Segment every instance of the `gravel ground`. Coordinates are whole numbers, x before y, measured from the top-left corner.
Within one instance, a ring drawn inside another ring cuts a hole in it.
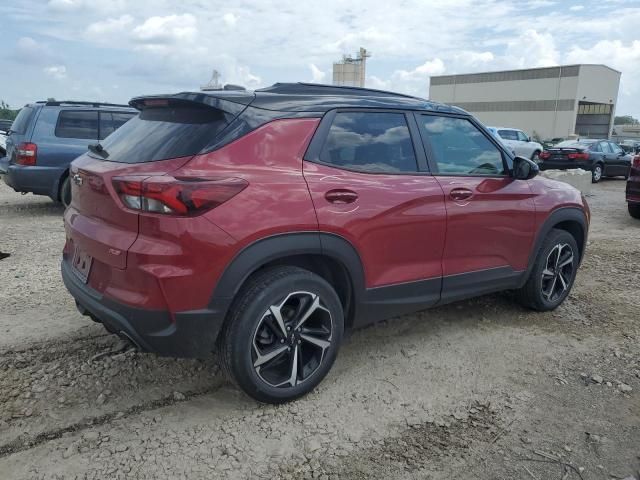
[[[403,479],[485,478],[490,479],[608,479],[640,476],[640,298],[639,293],[640,223],[627,215],[622,180],[609,180],[596,185],[589,200],[594,216],[587,254],[572,294],[557,311],[543,314],[526,311],[514,304],[508,294],[491,295],[391,320],[350,334],[332,371],[316,391],[298,402],[278,407],[255,404],[224,382],[214,361],[174,360],[129,351],[118,339],[78,313],[59,276],[59,259],[64,240],[62,209],[44,198],[16,194],[0,183],[0,251],[11,255],[0,261],[0,479],[110,478]]]

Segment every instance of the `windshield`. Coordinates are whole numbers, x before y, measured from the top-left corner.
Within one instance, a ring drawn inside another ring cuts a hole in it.
[[[150,107],[143,109],[139,115],[131,119],[104,140],[101,144],[105,153],[99,157],[110,161],[126,163],[138,163],[162,160],[194,155],[198,153],[215,138],[220,131],[227,125],[223,112],[210,107],[195,105],[180,106]]]

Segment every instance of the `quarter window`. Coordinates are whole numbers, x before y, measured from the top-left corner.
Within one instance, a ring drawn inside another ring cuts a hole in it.
[[[429,115],[421,115],[419,123],[426,140],[430,145],[431,150],[437,164],[439,173],[444,174],[473,175],[506,175],[502,152],[481,132],[467,119]]]
[[[388,173],[417,172],[416,158],[410,134],[404,113],[371,112],[338,112],[334,119],[320,154],[320,161],[337,167],[372,173]]]
[[[518,140],[518,137],[516,132],[512,130],[499,130],[499,135],[502,139],[509,140]]]
[[[58,122],[55,131],[56,137],[82,139],[98,139],[98,111],[61,111],[59,115]]]

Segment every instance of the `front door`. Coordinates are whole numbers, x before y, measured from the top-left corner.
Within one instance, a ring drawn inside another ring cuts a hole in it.
[[[518,282],[527,267],[535,230],[535,210],[532,192],[527,181],[515,180],[510,176],[508,159],[502,149],[472,122],[468,119],[451,116],[424,114],[415,114],[425,145],[431,168],[444,193],[447,213],[447,232],[443,260],[443,301],[449,301],[482,293],[507,288]]]
[[[384,316],[385,300],[396,303],[394,312],[399,314],[400,301],[406,301],[407,312],[436,303],[440,295],[442,270],[441,262],[445,240],[446,216],[443,191],[438,181],[429,174],[422,146],[413,142],[419,142],[419,136],[412,116],[401,112],[385,111],[339,111],[327,115],[316,136],[304,163],[304,173],[315,207],[320,231],[336,234],[348,240],[359,253],[364,269],[368,299],[372,307],[368,320]],[[314,143],[320,146],[312,153]]]

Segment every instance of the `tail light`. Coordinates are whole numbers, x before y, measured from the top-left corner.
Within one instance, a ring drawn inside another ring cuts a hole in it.
[[[570,153],[568,154],[568,158],[572,160],[588,160],[589,158],[589,153],[587,152],[581,152],[579,153]]]
[[[145,212],[181,216],[194,216],[216,207],[229,200],[247,187],[248,182],[238,178],[202,178],[159,176],[150,178],[129,176],[113,178],[113,185],[120,199],[126,207]]]
[[[543,160],[550,158],[551,154],[551,153],[547,151],[544,151],[539,154],[539,158]]]
[[[632,161],[632,167],[640,169],[640,155],[635,155]]]
[[[36,165],[37,155],[37,145],[33,143],[28,143],[24,142],[19,144],[17,150],[16,164],[31,166]]]

